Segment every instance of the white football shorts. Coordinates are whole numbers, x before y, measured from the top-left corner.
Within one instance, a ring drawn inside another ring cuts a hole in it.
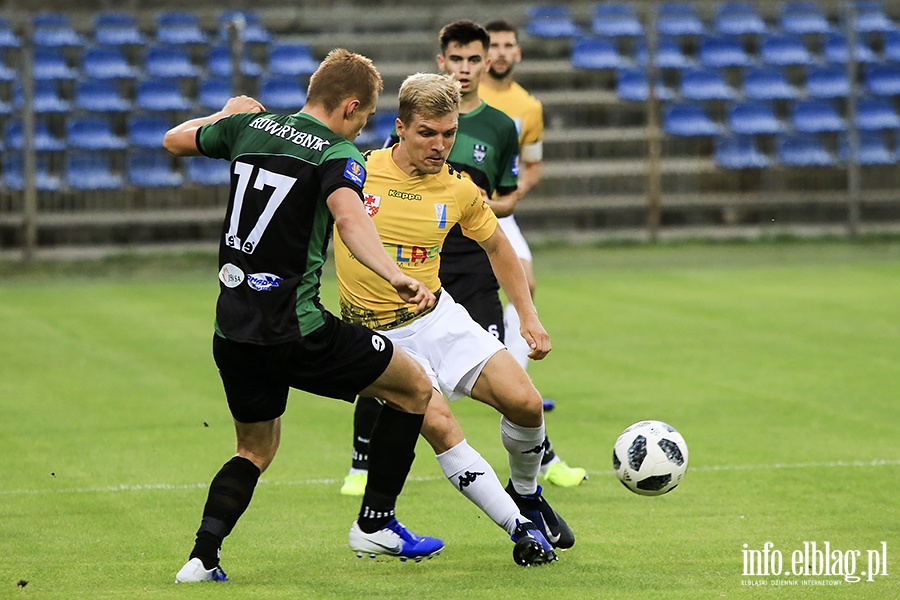
[[[524,237],[515,219],[514,215],[498,218],[499,223],[514,249],[518,257],[529,262],[533,262],[531,252],[527,242]]]
[[[446,290],[442,290],[435,307],[431,312],[394,329],[378,331],[421,364],[432,381],[433,387],[441,391],[452,401],[470,395],[473,386],[484,365],[491,356],[505,347],[498,339],[486,331],[472,319],[464,307],[456,302]]]

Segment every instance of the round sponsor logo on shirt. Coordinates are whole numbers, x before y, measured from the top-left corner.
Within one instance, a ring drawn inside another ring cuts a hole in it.
[[[244,272],[238,267],[230,263],[226,263],[220,270],[218,277],[221,282],[228,288],[235,288],[243,282],[245,278]]]

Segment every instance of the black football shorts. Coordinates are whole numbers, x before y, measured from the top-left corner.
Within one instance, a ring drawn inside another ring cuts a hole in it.
[[[314,332],[295,341],[272,345],[260,345],[235,342],[215,335],[213,342],[213,355],[223,382],[229,407],[235,420],[244,424],[272,420],[282,415],[286,408],[288,393],[291,387],[322,396],[353,402],[358,393],[378,379],[388,366],[393,354],[393,344],[389,339],[362,326],[344,322],[325,311],[325,324]]]

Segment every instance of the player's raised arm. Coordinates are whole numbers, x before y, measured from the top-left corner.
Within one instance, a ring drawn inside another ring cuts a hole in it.
[[[367,214],[363,205],[356,194],[348,188],[342,187],[334,191],[327,199],[328,206],[335,220],[335,226],[341,238],[356,258],[364,265],[390,283],[404,300],[416,306],[416,312],[430,308],[435,302],[435,295],[422,283],[404,274],[385,251],[377,230],[372,220]]]
[[[164,137],[163,146],[168,152],[176,156],[195,156],[200,154],[196,141],[197,130],[205,124],[215,122],[230,115],[246,112],[261,112],[265,110],[262,104],[249,96],[237,96],[229,99],[222,109],[210,115],[189,120],[169,130]]]
[[[538,318],[537,312],[530,294],[524,270],[513,248],[502,229],[498,226],[493,234],[480,244],[487,254],[496,277],[499,283],[520,315],[520,333],[532,350],[528,356],[534,360],[543,359],[552,348],[549,336]]]

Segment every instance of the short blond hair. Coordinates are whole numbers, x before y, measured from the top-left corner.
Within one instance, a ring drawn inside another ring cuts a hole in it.
[[[364,107],[374,107],[377,102],[378,96],[383,90],[383,80],[370,58],[339,48],[331,51],[310,78],[307,94],[307,104],[322,105],[328,113],[335,111],[346,98],[356,98]]]
[[[459,111],[461,96],[461,84],[450,76],[442,74],[418,73],[406,78],[400,88],[398,117],[405,125],[409,125],[416,115],[427,118],[442,117],[450,113]]]

